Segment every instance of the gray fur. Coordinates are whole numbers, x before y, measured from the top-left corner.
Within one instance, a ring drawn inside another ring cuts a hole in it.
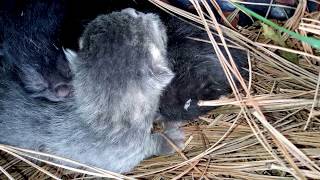
[[[172,148],[160,134],[151,132],[152,125],[156,118],[157,114],[159,99],[163,89],[168,85],[173,77],[173,73],[168,67],[166,56],[166,35],[164,27],[156,15],[139,13],[131,9],[127,9],[122,11],[100,16],[91,22],[86,28],[81,38],[82,47],[78,53],[66,52],[74,77],[73,84],[75,91],[74,97],[65,102],[54,103],[43,101],[30,97],[10,75],[10,72],[1,72],[0,87],[0,143],[12,145],[46,152],[72,159],[86,164],[92,165],[116,172],[125,172],[129,171],[142,160],[150,156],[173,152]],[[167,125],[165,133],[181,146],[183,141],[183,133],[175,126]],[[156,54],[153,53],[156,47]]]

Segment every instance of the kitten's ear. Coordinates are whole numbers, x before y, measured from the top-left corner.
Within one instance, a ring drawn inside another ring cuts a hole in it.
[[[63,51],[65,55],[65,56],[69,63],[71,67],[74,67],[76,60],[78,56],[76,52],[69,49],[64,49],[63,47]]]
[[[155,75],[157,76],[157,79],[161,81],[165,86],[170,83],[174,76],[174,74],[170,68],[169,69],[168,59],[167,59],[165,50],[162,50],[159,48],[154,44],[150,44],[149,49],[152,59],[153,70]]]

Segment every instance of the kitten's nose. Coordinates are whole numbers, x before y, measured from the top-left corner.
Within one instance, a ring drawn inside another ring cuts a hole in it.
[[[71,93],[72,87],[71,85],[64,83],[60,83],[62,84],[58,84],[54,89],[57,97],[62,98],[68,97]]]

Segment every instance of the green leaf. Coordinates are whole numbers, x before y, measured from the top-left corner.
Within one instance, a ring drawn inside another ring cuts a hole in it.
[[[297,55],[297,54],[292,53],[290,52],[279,50],[280,56],[291,62],[295,64],[299,64],[299,59]]]
[[[269,26],[265,24],[262,24],[263,32],[263,33],[265,37],[270,39],[276,43],[283,47],[287,47],[287,45],[283,39],[281,38],[280,34],[275,31],[274,30],[274,29]],[[290,52],[279,50],[279,55],[291,62],[295,64],[299,64],[299,60],[297,54],[292,53]]]
[[[267,25],[262,23],[261,25],[262,25],[263,30],[263,34],[266,38],[270,39],[276,43],[283,47],[286,47],[286,43],[284,41],[281,37],[279,33],[275,32],[274,29]]]

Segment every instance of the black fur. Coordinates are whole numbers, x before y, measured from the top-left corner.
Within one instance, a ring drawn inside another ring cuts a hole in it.
[[[190,37],[208,40],[207,33],[200,29],[178,19],[174,17],[170,17],[166,19],[166,24],[168,31],[168,57],[174,72],[176,75],[167,88],[161,98],[160,107],[160,112],[166,119],[173,120],[189,120],[205,113],[212,109],[212,107],[199,107],[197,104],[199,100],[214,100],[231,93],[231,89],[221,66],[211,44],[209,43],[196,41],[187,37]],[[247,68],[247,60],[246,53],[238,49],[229,48],[230,51],[243,77],[248,77],[248,72],[243,68]],[[227,54],[223,51],[225,55]]]

